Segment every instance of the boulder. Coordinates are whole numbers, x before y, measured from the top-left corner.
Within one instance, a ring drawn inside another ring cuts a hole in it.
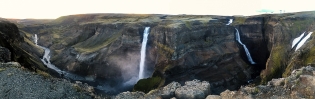
[[[138,92],[132,92],[126,91],[128,92],[124,92],[117,95],[114,99],[144,99],[144,97],[145,93],[137,91]]]
[[[222,98],[218,95],[209,95],[205,98],[208,99],[220,99]]]
[[[211,93],[210,90],[210,85],[209,83],[205,81],[201,82],[198,80],[192,80],[194,81],[189,81],[185,82],[185,85],[176,89],[175,92],[175,94],[176,98],[181,99],[202,99],[206,98],[207,95]]]
[[[173,82],[167,85],[168,86],[163,87],[161,91],[162,93],[161,94],[162,98],[167,99],[171,98],[175,96],[175,90],[180,87],[181,87],[181,84],[177,82]]]

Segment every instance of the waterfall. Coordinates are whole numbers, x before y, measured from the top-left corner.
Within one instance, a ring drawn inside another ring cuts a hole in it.
[[[50,62],[50,57],[52,57],[48,54],[50,54],[50,49],[49,49],[45,47],[37,45],[40,47],[44,49],[44,55],[42,59],[41,60],[44,64],[45,65],[49,68],[57,72],[58,74],[63,75],[63,77],[67,79],[78,80],[86,80],[85,77],[82,77],[78,75],[74,74],[64,71],[61,70]]]
[[[149,38],[147,38],[149,34],[149,31],[150,27],[145,27],[144,33],[143,34],[143,38],[141,50],[141,54],[140,65],[139,75],[139,79],[143,79],[144,77],[144,73],[143,75],[144,71],[144,67],[145,57],[146,50],[147,40]]]
[[[293,40],[292,44],[292,48],[301,40],[305,33],[306,32],[303,33],[298,37]]]
[[[238,29],[235,28],[236,32],[236,39],[243,47],[246,53],[248,60],[251,64],[256,64],[251,57],[250,53],[247,48],[245,44],[242,43],[240,39],[240,35]]]
[[[230,25],[233,21],[233,19],[230,19],[228,23],[225,25]]]
[[[295,51],[297,51],[306,41],[307,40],[308,40],[313,32],[311,32],[301,40],[297,45]]]
[[[34,37],[34,42],[37,46],[38,45],[37,40],[38,42],[38,38],[36,33]]]
[[[44,49],[44,54],[42,59],[41,60],[45,66],[46,65],[49,68],[57,72],[58,74],[63,75],[63,77],[67,79],[78,80],[86,80],[85,77],[82,77],[78,75],[74,74],[64,71],[61,70],[54,65],[50,62],[50,57],[52,57],[48,54],[50,54],[50,49],[42,46],[38,45],[37,44],[38,39],[36,34],[35,33],[34,41],[36,45],[43,49]]]

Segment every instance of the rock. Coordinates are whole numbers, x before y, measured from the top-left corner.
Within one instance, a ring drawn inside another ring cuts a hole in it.
[[[299,69],[293,70],[293,71],[289,77],[284,78],[272,79],[274,80],[268,82],[268,85],[260,85],[252,87],[247,86],[243,87],[242,87],[237,91],[233,91],[227,90],[221,93],[220,96],[213,96],[209,95],[208,97],[221,97],[217,99],[270,99],[285,99],[292,98],[296,99],[305,98],[310,99],[315,97],[315,76],[314,71],[315,73],[315,68],[310,66],[306,66],[308,67],[303,67]]]
[[[281,86],[282,84],[282,87],[285,83],[285,79],[284,78],[281,78],[277,79],[273,79],[270,81],[269,81],[267,85],[270,86]]]
[[[0,63],[0,67],[21,67],[21,65],[17,62],[9,62],[5,63]]]
[[[117,95],[116,96],[114,99],[144,99],[144,97],[145,93],[141,92],[136,91],[138,92],[131,92],[127,91],[129,92],[124,92]]]
[[[142,92],[137,91],[135,92],[124,92],[117,95],[116,98],[120,98],[118,99],[125,98],[129,98],[133,99],[135,98],[154,99],[195,99],[202,99],[206,98],[207,95],[211,94],[210,89],[210,84],[206,81],[192,80],[194,81],[187,81],[184,86],[181,86],[181,84],[177,82],[173,82],[163,87],[156,89],[152,90],[146,94]]]
[[[45,75],[35,73],[23,68],[22,69],[20,64],[16,62],[8,62],[6,63],[0,63],[0,98],[15,99],[37,99],[41,98],[50,99],[93,99],[94,96],[90,95],[87,95],[91,92],[87,92],[83,90],[77,90],[77,88],[81,88],[78,86],[76,87],[69,81],[57,78],[47,78],[43,76]]]
[[[38,69],[45,70],[47,69],[41,61],[40,58],[42,55],[43,50],[35,46],[35,44],[33,44],[33,42],[28,39],[24,39],[24,33],[21,33],[16,25],[12,23],[7,20],[0,19],[0,46],[1,46],[7,49],[0,48],[0,52],[2,56],[0,56],[0,59],[6,58],[5,59],[4,61],[13,61],[18,62],[23,66],[27,68],[35,70],[36,68]],[[2,54],[4,50],[5,53],[6,52],[10,52],[11,53]]]
[[[6,48],[0,46],[0,62],[7,62],[11,61],[11,52]]]
[[[162,91],[161,95],[163,99],[167,99],[171,98],[175,96],[175,90],[180,87],[181,87],[181,84],[177,82],[173,82],[171,83],[166,86],[162,88],[161,93]]]
[[[202,99],[207,98],[205,97],[211,93],[210,90],[210,85],[209,83],[205,81],[201,82],[198,80],[192,80],[194,81],[189,81],[185,82],[185,85],[176,89],[175,92],[175,94],[176,98],[181,99]]]
[[[220,99],[222,98],[218,95],[209,95],[205,98],[208,99]]]

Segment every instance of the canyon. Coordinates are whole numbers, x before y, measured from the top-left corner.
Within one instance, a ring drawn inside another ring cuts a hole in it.
[[[84,78],[78,81],[86,82],[97,89],[108,94],[117,94],[121,92],[130,90],[148,92],[151,90],[162,87],[175,81],[183,85],[187,81],[191,81],[195,79],[203,81],[208,81],[211,85],[211,93],[217,95],[226,90],[238,90],[242,85],[253,84],[265,84],[273,78],[288,77],[293,70],[306,66],[313,66],[315,53],[314,47],[315,41],[311,33],[314,32],[315,12],[308,12],[287,13],[279,14],[267,14],[252,16],[226,16],[204,15],[157,15],[109,14],[88,14],[64,16],[53,20],[48,21],[34,20],[28,21],[9,19],[3,19],[0,40],[0,46],[6,47],[12,52],[11,59],[32,70],[38,70],[45,71],[57,77],[62,77],[55,71],[48,68],[42,63],[41,59],[45,53],[44,49],[36,45],[40,45],[50,49],[50,61],[59,69]],[[139,77],[140,64],[141,56],[141,48],[145,27],[150,27],[145,52],[143,77],[136,83],[125,83]],[[304,32],[309,34],[305,40],[300,35]],[[35,34],[37,34],[37,44],[34,43]],[[251,58],[249,59],[246,48],[250,54]],[[6,22],[8,20],[13,23]]]

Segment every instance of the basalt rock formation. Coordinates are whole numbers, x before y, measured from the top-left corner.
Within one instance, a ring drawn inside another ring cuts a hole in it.
[[[147,85],[156,88],[170,83],[176,81],[182,84],[186,81],[197,79],[211,83],[211,89],[214,94],[218,94],[226,89],[235,90],[249,81],[256,78],[261,79],[261,83],[265,83],[275,77],[287,76],[293,69],[308,65],[312,65],[314,62],[313,58],[314,54],[313,48],[314,40],[313,35],[297,52],[291,49],[292,40],[305,31],[314,31],[315,16],[314,12],[300,12],[302,13],[271,14],[252,16],[232,16],[228,17],[224,16],[176,15],[133,15],[111,14],[100,14],[78,15],[65,16],[51,21],[37,24],[19,24],[20,33],[24,35],[26,40],[30,41],[33,35],[37,34],[39,38],[38,44],[52,49],[52,63],[56,65],[60,69],[88,77],[92,77],[96,84],[105,84],[106,89],[112,88],[117,89],[117,86],[121,86],[134,79],[138,76],[141,43],[143,31],[145,27],[150,27],[150,32],[147,45],[145,69],[147,77],[152,77],[150,81],[155,78],[161,78],[156,85]],[[253,59],[257,64],[251,65],[247,59],[243,47],[236,42],[235,37],[235,27],[239,30],[241,40],[247,47],[250,52]],[[226,25],[230,18],[234,20],[232,24]],[[40,53],[34,56],[40,57]],[[133,85],[133,83],[127,83],[128,84]]]

